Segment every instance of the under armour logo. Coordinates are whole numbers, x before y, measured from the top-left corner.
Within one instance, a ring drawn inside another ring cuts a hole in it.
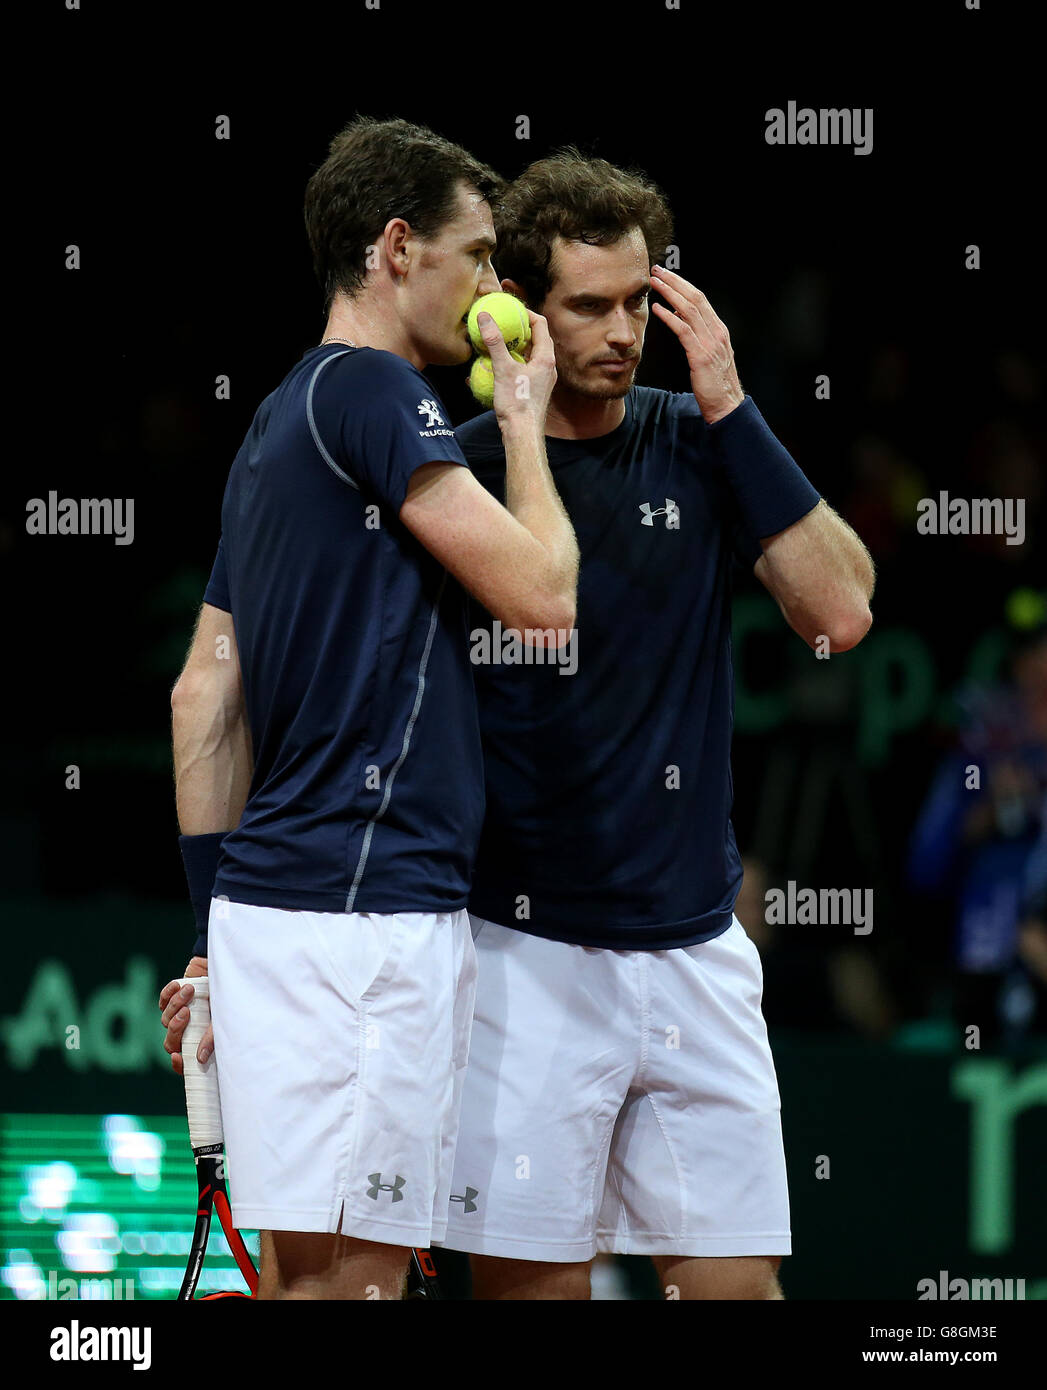
[[[367,1195],[377,1202],[379,1190],[392,1193],[392,1202],[403,1200],[402,1190],[406,1180],[401,1176],[397,1174],[392,1184],[381,1183],[381,1173],[374,1173],[367,1176],[371,1185],[367,1190]]]
[[[664,507],[653,509],[649,503],[639,504],[639,508],[644,514],[640,524],[647,526],[654,526],[654,516],[664,515],[666,519],[665,524],[668,529],[679,529],[679,510],[675,501],[667,498]]]
[[[478,1195],[478,1190],[472,1188],[467,1185],[464,1196],[451,1194],[449,1201],[454,1202],[464,1202],[463,1213],[470,1213],[477,1210],[477,1205],[473,1199]]]
[[[436,425],[446,425],[436,401],[424,398],[417,407],[417,414],[426,414],[426,428],[432,428]]]

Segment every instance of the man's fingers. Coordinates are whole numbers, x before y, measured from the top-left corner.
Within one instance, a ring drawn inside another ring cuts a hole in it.
[[[680,304],[672,300],[672,293],[678,294],[691,311],[693,325],[697,335],[699,323],[712,335],[720,334],[727,338],[727,328],[718,317],[704,292],[673,272],[657,267],[652,269],[651,277],[653,286],[678,308]]]
[[[176,995],[180,995],[180,1002],[187,1003],[192,999],[195,993],[195,987],[190,984],[182,986],[180,980],[176,979],[169,982],[162,990],[159,999],[159,1006],[162,1010],[172,1001]],[[207,973],[196,971],[197,976]]]
[[[652,306],[652,311],[676,334],[688,356],[688,361],[693,369],[700,365],[715,361],[718,354],[728,345],[722,344],[702,326],[697,331],[682,314],[674,314],[665,306],[657,303]]]
[[[492,315],[486,311],[480,311],[477,315],[477,322],[481,332],[481,336],[487,337],[490,333],[491,327],[495,322]]]
[[[167,1029],[169,1034],[174,1034],[179,1040],[190,1019],[190,1013],[188,1008],[174,1008],[164,1012],[167,1016],[161,1015],[161,1023]]]
[[[705,338],[699,338],[685,319],[672,313],[665,305],[653,304],[652,310],[671,330],[677,337],[685,353],[689,368],[693,372],[707,365],[714,360],[716,344]]]
[[[697,307],[703,307],[703,302],[708,305],[708,301],[700,289],[674,272],[667,270],[663,267],[657,265],[652,267],[651,274],[652,280],[658,280],[667,285]]]
[[[698,305],[679,288],[671,284],[653,272],[651,278],[652,286],[670,303],[680,316],[684,318],[695,328],[704,324]]]
[[[493,362],[497,357],[499,361],[511,361],[507,347],[501,331],[491,315],[482,310],[477,316],[477,322],[484,342],[488,349],[488,354]]]
[[[214,1049],[214,1042],[213,1027],[209,1024],[198,1046],[197,1055],[197,1060],[202,1065],[207,1061]]]
[[[172,1026],[177,1018],[179,1031],[184,1028],[190,1017],[189,1005],[195,991],[191,985],[177,990],[173,995],[169,995],[166,1004],[161,1011],[161,1022],[163,1026],[168,1027]],[[167,990],[160,996],[162,1004]]]
[[[528,310],[529,319],[531,328],[531,343],[532,349],[544,353],[551,350],[551,339],[546,318]]]
[[[652,311],[686,344],[686,340],[696,340],[696,336],[688,322],[681,316],[674,313],[664,305],[656,303],[652,305]]]
[[[182,985],[178,979],[169,982],[162,990],[159,999],[161,1014],[161,1023],[167,1030],[164,1041],[164,1049],[171,1055],[172,1068],[179,1076],[183,1076],[183,1062],[181,1054],[181,1045],[183,1033],[190,1019],[190,1004],[196,989],[190,984]],[[184,977],[202,977],[207,975],[207,958],[194,956],[187,967]],[[213,1035],[209,1027],[198,1050],[198,1057],[205,1043],[209,1041],[213,1051]]]

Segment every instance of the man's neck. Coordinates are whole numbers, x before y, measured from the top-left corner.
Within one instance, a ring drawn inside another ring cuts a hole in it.
[[[589,439],[608,434],[619,426],[625,418],[625,398],[602,400],[585,397],[557,386],[553,390],[548,408],[544,433],[548,437],[566,439]]]
[[[392,315],[380,312],[380,307],[364,296],[350,306],[342,301],[336,302],[330,312],[322,339],[347,340],[358,347],[367,347],[392,352],[406,359],[422,371],[426,365],[413,351],[411,345],[402,333],[397,319]]]

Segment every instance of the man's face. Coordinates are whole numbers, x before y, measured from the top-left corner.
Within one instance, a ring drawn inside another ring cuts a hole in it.
[[[478,297],[501,288],[490,263],[495,239],[490,206],[476,190],[463,183],[458,186],[456,214],[433,239],[415,242],[419,251],[416,274],[408,276],[410,331],[426,363],[437,365],[464,364],[473,353],[465,322],[470,307]]]
[[[637,226],[609,246],[594,246],[557,237],[553,247],[550,271],[552,286],[540,310],[547,320],[555,349],[558,384],[588,398],[609,400],[624,397],[631,387],[642,352],[644,335],[649,316],[650,264],[643,234]]]

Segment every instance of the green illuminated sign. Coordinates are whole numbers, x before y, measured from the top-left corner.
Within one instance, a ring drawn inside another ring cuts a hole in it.
[[[184,1117],[23,1115],[0,1116],[0,1298],[10,1299],[174,1299],[182,1281],[195,1217],[197,1185]],[[246,1288],[217,1221],[213,1224],[199,1292]],[[244,1233],[250,1250],[258,1256],[258,1233]]]
[[[145,1072],[151,1065],[170,1066],[164,1048],[157,1004],[159,989],[155,962],[143,956],[132,956],[126,964],[124,981],[96,987],[81,1006],[70,969],[61,961],[47,958],[37,966],[18,1014],[0,1020],[0,1034],[6,1049],[5,1063],[10,1069],[22,1071],[32,1068],[42,1050],[58,1049],[70,1069],[78,1073],[94,1066],[110,1072]]]

